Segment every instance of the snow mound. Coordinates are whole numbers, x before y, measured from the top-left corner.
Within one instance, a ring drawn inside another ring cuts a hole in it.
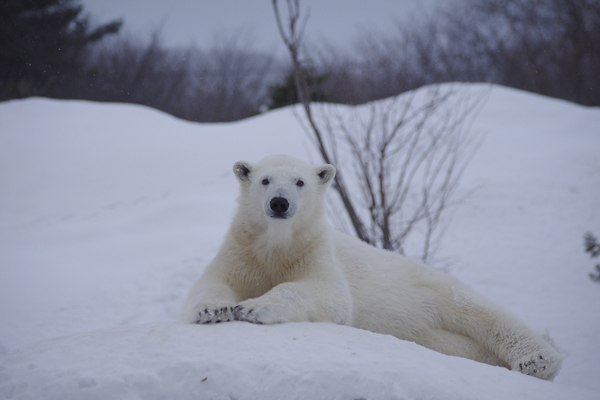
[[[122,399],[126,398],[155,399],[368,399],[504,399],[525,397],[529,399],[595,399],[595,393],[560,386],[501,368],[488,366],[464,359],[442,355],[406,341],[334,324],[294,323],[271,326],[262,326],[238,322],[216,325],[150,324],[112,329],[70,336],[26,346],[6,354],[0,370],[0,394],[8,398],[31,399]]]

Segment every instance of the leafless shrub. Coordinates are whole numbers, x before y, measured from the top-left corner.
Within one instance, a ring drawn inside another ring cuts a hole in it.
[[[481,134],[471,130],[471,124],[487,95],[487,88],[476,92],[452,85],[436,85],[356,108],[342,108],[330,105],[321,105],[316,108],[316,118],[326,133],[325,145],[336,166],[343,171],[352,171],[351,184],[359,190],[351,190],[353,199],[361,211],[359,215],[365,227],[369,242],[377,246],[404,254],[412,236],[413,251],[418,251],[423,261],[427,261],[435,251],[442,233],[447,212],[464,198],[456,193],[463,171],[480,143]],[[420,249],[416,250],[416,242],[420,242]]]
[[[595,236],[590,232],[586,232],[584,236],[584,242],[585,252],[590,254],[590,257],[593,258],[600,257],[600,244]],[[595,266],[596,273],[590,273],[589,276],[592,281],[600,283],[600,263]]]

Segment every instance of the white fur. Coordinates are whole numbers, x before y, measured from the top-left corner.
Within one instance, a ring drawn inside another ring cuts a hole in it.
[[[544,379],[552,379],[558,373],[562,357],[548,339],[534,333],[513,317],[483,299],[447,275],[394,253],[378,249],[333,229],[326,222],[324,216],[324,192],[333,180],[335,169],[329,165],[315,167],[288,156],[270,156],[254,166],[241,161],[234,165],[234,171],[240,182],[239,208],[220,251],[190,292],[181,314],[181,320],[191,323],[213,323],[236,319],[256,323],[269,324],[296,321],[318,321],[344,324],[412,341],[442,353],[502,366]],[[276,218],[269,204],[274,197],[284,197],[290,205],[284,218]],[[299,179],[305,184],[298,186]]]

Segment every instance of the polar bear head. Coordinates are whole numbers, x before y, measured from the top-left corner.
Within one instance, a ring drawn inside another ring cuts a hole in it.
[[[295,229],[307,223],[313,223],[323,215],[323,196],[326,188],[331,184],[336,172],[332,165],[313,166],[299,159],[285,155],[276,155],[265,158],[255,165],[242,161],[235,163],[233,167],[234,172],[240,183],[240,192],[239,205],[246,218],[261,226],[286,225]]]

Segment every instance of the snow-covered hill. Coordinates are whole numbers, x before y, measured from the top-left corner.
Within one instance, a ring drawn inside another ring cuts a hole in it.
[[[256,161],[268,154],[285,153],[320,162],[289,107],[232,124],[194,124],[139,106],[33,99],[0,103],[0,398],[457,398],[600,398],[600,347],[600,286],[587,278],[594,264],[583,252],[582,237],[588,229],[600,236],[600,110],[495,86],[474,127],[488,132],[486,140],[466,172],[463,187],[481,186],[455,214],[438,256],[456,259],[448,271],[538,330],[548,329],[560,348],[568,355],[554,384],[509,371],[443,355],[388,336],[327,324],[287,324],[273,327],[234,323],[211,326],[182,326],[173,320],[189,287],[216,252],[233,214],[238,185],[230,169],[236,160]]]

